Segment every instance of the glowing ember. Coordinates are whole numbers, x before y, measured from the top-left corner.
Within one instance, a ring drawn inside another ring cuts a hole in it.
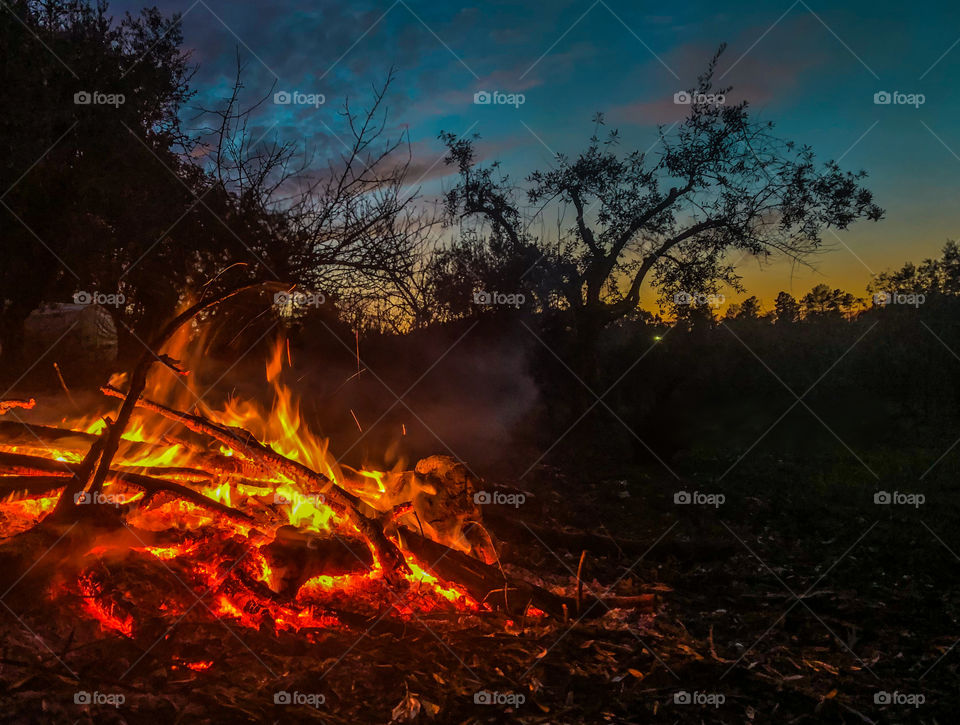
[[[185,662],[181,663],[181,666],[194,671],[204,671],[210,669],[214,663],[211,659],[207,661]]]
[[[118,611],[115,605],[107,604],[103,601],[101,587],[88,576],[81,576],[78,580],[78,588],[82,598],[82,609],[99,622],[102,629],[115,631],[127,637],[133,637],[134,624],[131,616]]]
[[[169,572],[205,602],[196,614],[208,612],[248,628],[293,631],[342,626],[341,612],[376,614],[388,606],[400,619],[435,610],[469,613],[485,608],[459,586],[439,580],[411,552],[401,552],[409,571],[401,572],[402,589],[389,579],[378,553],[357,525],[328,501],[329,489],[310,490],[281,469],[263,467],[229,445],[176,438],[184,432],[177,424],[138,408],[124,435],[102,494],[80,494],[80,503],[106,503],[121,509],[127,532],[100,535],[85,552],[80,568],[63,590],[79,593],[82,610],[105,630],[132,638],[136,623],[124,606],[135,612],[139,604],[131,591],[119,598],[108,578],[94,573],[133,552],[139,561]],[[427,530],[437,542],[466,553],[472,549],[460,532],[469,512],[455,512],[446,526],[418,519],[409,502],[434,494],[402,471],[355,470],[337,463],[328,450],[327,441],[312,433],[301,417],[299,403],[281,379],[290,351],[278,342],[266,366],[266,378],[274,393],[274,405],[268,410],[254,401],[232,397],[218,410],[197,402],[197,413],[225,429],[249,431],[260,444],[323,475],[356,497],[373,517],[392,515],[413,530]],[[52,511],[94,438],[107,426],[102,416],[60,422],[63,440],[0,446],[0,450],[31,457],[0,471],[0,476],[43,477],[50,490],[13,492],[0,502],[0,539],[24,532]],[[153,373],[147,397],[189,405],[189,400],[170,400],[185,392],[184,381],[161,369]],[[151,612],[174,618],[193,603],[187,598],[184,608],[165,600],[146,603]],[[137,485],[137,475],[181,488],[143,491]],[[214,662],[206,660],[176,664],[196,672],[210,668]],[[188,357],[182,349],[171,354],[182,361]]]

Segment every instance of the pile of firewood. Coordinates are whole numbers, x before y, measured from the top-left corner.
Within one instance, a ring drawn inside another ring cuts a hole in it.
[[[279,592],[266,592],[256,582],[246,582],[260,594],[273,598],[293,595],[302,583],[318,573],[333,575],[376,567],[388,585],[398,590],[409,588],[410,555],[426,573],[461,588],[483,607],[521,614],[533,608],[556,618],[593,610],[598,616],[613,606],[652,607],[652,597],[612,598],[599,608],[591,606],[599,601],[582,595],[562,596],[526,580],[506,574],[498,562],[496,542],[480,523],[481,515],[472,502],[479,485],[459,463],[438,455],[424,460],[398,480],[413,480],[410,498],[385,511],[376,510],[349,489],[349,482],[337,481],[266,446],[247,430],[225,426],[194,412],[179,411],[143,396],[150,367],[159,363],[185,375],[179,363],[161,352],[173,333],[204,310],[246,289],[242,288],[197,303],[170,323],[151,345],[130,374],[126,391],[107,385],[100,391],[123,402],[98,435],[4,419],[0,426],[0,498],[11,494],[39,496],[59,494],[56,505],[36,527],[47,534],[45,541],[57,536],[76,539],[75,527],[101,533],[105,530],[128,531],[125,507],[98,505],[105,482],[144,492],[140,505],[156,497],[181,499],[225,519],[245,525],[250,537],[261,537],[263,553],[283,577]],[[200,485],[226,477],[239,481],[289,480],[306,494],[321,496],[338,520],[349,523],[351,536],[328,541],[288,525],[278,526],[268,507],[241,509],[203,494]],[[194,437],[210,439],[233,453],[229,456],[178,438],[179,443],[193,447],[189,467],[126,467],[118,453],[151,448],[151,443],[122,440],[135,409],[165,418]],[[0,545],[0,559],[23,574],[31,569],[36,552],[9,539]],[[462,522],[469,519],[471,523],[462,534],[469,540],[468,554],[442,543],[445,522]],[[73,463],[41,453],[66,447],[85,451],[81,460]],[[34,406],[34,400],[0,400],[0,413]]]

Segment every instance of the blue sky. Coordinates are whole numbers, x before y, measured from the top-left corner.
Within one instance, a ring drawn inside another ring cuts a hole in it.
[[[960,104],[955,88],[960,66],[960,5],[954,2],[913,3],[875,2],[699,2],[651,4],[615,0],[491,1],[482,4],[384,0],[357,2],[288,0],[266,3],[159,1],[163,13],[182,12],[185,41],[199,67],[193,83],[201,105],[212,105],[232,84],[237,46],[246,65],[244,80],[251,98],[272,89],[324,94],[327,103],[319,107],[265,105],[258,114],[255,134],[277,126],[270,133],[336,154],[342,129],[337,113],[345,96],[360,104],[393,66],[398,76],[389,97],[392,129],[408,129],[426,193],[447,182],[436,136],[441,131],[481,134],[480,150],[486,158],[499,158],[514,179],[550,164],[552,151],[576,154],[592,131],[591,116],[604,110],[609,126],[621,129],[623,150],[652,146],[658,123],[671,124],[679,115],[672,94],[691,85],[721,42],[729,44],[718,71],[736,99],[747,98],[755,114],[776,124],[781,136],[812,145],[821,159],[840,159],[845,168],[867,170],[878,201],[889,213],[880,224],[861,223],[832,241],[835,250],[816,259],[816,272],[777,262],[760,270],[754,261],[742,269],[748,287],[769,304],[779,288],[801,294],[820,281],[862,294],[871,273],[934,254],[948,238],[959,238]],[[525,94],[522,106],[475,105],[473,93],[482,90]],[[874,94],[880,91],[925,95],[922,106],[874,104]],[[136,2],[115,2],[113,13],[140,8]]]

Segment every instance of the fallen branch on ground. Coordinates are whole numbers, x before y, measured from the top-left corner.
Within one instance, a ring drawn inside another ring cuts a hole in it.
[[[423,562],[427,571],[444,580],[459,583],[476,599],[498,607],[502,599],[504,608],[515,614],[524,613],[528,604],[558,618],[573,615],[576,611],[577,602],[575,598],[561,596],[524,580],[505,576],[498,567],[492,566],[426,538],[408,528],[401,528],[400,535],[405,546]],[[653,610],[656,599],[652,593],[631,597],[585,597],[582,602],[583,616],[600,616],[610,609],[620,607]]]

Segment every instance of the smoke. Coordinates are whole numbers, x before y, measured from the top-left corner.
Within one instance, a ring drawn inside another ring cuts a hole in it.
[[[435,454],[451,455],[470,466],[493,465],[510,454],[518,425],[538,401],[538,388],[528,365],[535,341],[522,326],[487,321],[438,327],[404,336],[361,342],[359,374],[355,352],[352,357],[341,342],[330,341],[342,354],[306,363],[300,389],[305,414],[314,413],[324,435],[331,437],[331,451],[348,463],[390,467]],[[321,336],[319,344],[330,354],[330,348]],[[311,354],[298,353],[308,361]]]

